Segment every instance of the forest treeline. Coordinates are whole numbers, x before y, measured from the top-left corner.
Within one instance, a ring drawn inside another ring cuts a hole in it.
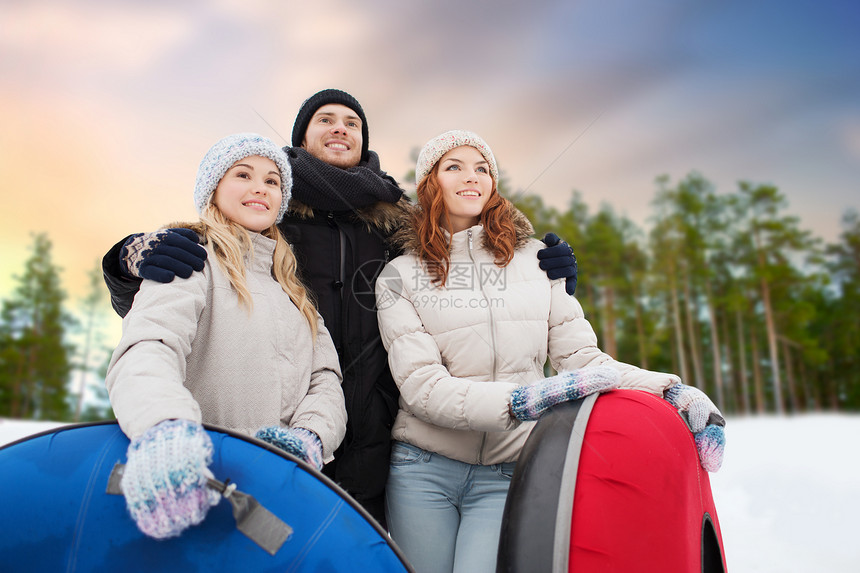
[[[672,372],[708,393],[726,414],[821,410],[857,410],[860,406],[860,232],[860,219],[854,209],[844,213],[838,243],[829,245],[802,228],[798,217],[788,213],[788,202],[776,186],[740,182],[733,192],[720,194],[703,175],[693,172],[675,184],[667,176],[659,176],[647,233],[606,205],[592,213],[576,192],[564,213],[545,205],[537,195],[513,195],[512,200],[534,223],[538,237],[551,230],[565,239],[574,247],[580,270],[576,295],[596,331],[601,348],[618,359],[650,369]]]
[[[538,237],[551,230],[569,242],[575,250],[580,270],[576,295],[596,332],[602,349],[620,360],[650,369],[678,373],[687,384],[704,389],[726,414],[860,409],[860,235],[860,215],[852,210],[843,214],[838,242],[829,245],[802,228],[798,217],[788,213],[788,202],[775,186],[740,182],[732,193],[717,193],[712,183],[695,171],[675,184],[666,175],[658,178],[647,232],[605,204],[593,213],[575,191],[565,212],[546,205],[538,195],[506,193],[533,223]],[[89,293],[70,310],[47,235],[33,236],[32,253],[0,313],[0,417],[71,421],[110,417],[102,381],[111,350],[103,342],[104,326],[111,313],[98,266],[91,270]],[[82,394],[86,386],[96,401],[87,403]]]

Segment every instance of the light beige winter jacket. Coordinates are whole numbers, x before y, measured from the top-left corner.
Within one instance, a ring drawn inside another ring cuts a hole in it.
[[[520,241],[512,261],[504,268],[495,266],[492,254],[481,244],[485,236],[481,225],[453,234],[450,269],[445,289],[433,285],[424,266],[414,253],[415,236],[402,239],[408,253],[391,261],[383,271],[376,286],[380,330],[394,378],[400,390],[400,407],[392,432],[393,438],[464,462],[487,465],[516,460],[534,422],[520,423],[509,415],[510,393],[519,385],[527,385],[543,377],[543,366],[548,355],[555,370],[566,371],[601,364],[611,364],[621,372],[622,387],[646,390],[658,395],[681,380],[675,375],[647,371],[614,360],[598,348],[596,336],[576,299],[566,293],[564,279],[550,281],[539,267],[536,252],[546,245],[528,237],[532,231],[529,222],[518,212],[514,215]]]
[[[274,240],[253,233],[254,256],[247,258],[247,284],[253,298],[253,310],[239,304],[237,295],[219,266],[210,244],[205,269],[186,279],[177,278],[165,285],[145,279],[128,315],[123,319],[123,335],[110,363],[106,383],[113,408],[122,430],[132,439],[162,420],[178,418],[217,425],[251,436],[264,426],[299,426],[313,431],[320,437],[327,462],[344,437],[346,417],[339,364],[335,349],[321,318],[315,346],[309,324],[271,274]]]

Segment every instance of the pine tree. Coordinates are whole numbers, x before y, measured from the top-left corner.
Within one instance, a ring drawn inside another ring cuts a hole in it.
[[[834,284],[831,292],[825,291],[823,307],[820,318],[811,330],[829,341],[830,354],[829,359],[830,368],[820,374],[826,403],[835,407],[838,402],[851,409],[860,409],[860,326],[857,319],[860,314],[860,214],[855,210],[849,210],[843,215],[840,242],[827,247],[826,252],[829,257],[828,267]]]
[[[693,380],[688,363],[687,345],[692,342],[687,340],[682,320],[682,270],[683,236],[679,218],[674,211],[671,198],[673,191],[669,189],[669,177],[661,174],[657,179],[658,192],[657,197],[652,203],[658,211],[654,218],[655,223],[649,234],[649,248],[652,254],[651,273],[653,278],[654,298],[665,300],[666,315],[670,321],[669,328],[672,334],[673,371],[677,372],[685,383],[689,383]]]
[[[101,417],[108,416],[105,405],[107,401],[104,386],[104,375],[99,376],[99,369],[102,362],[110,357],[110,349],[104,344],[101,327],[103,323],[106,298],[106,293],[102,276],[101,265],[98,260],[89,273],[89,290],[80,307],[80,323],[76,333],[83,341],[74,368],[77,372],[72,392],[75,399],[73,421],[80,421],[84,415],[84,403],[87,390],[103,397],[102,404],[88,404],[88,418],[97,413],[102,413]],[[90,381],[94,376],[101,383],[97,384]]]
[[[600,302],[599,323],[591,322],[598,334],[602,349],[608,354],[614,357],[618,357],[617,340],[617,322],[618,292],[623,276],[624,237],[619,220],[608,205],[604,205],[598,213],[587,222],[585,242],[583,246],[590,259],[601,262],[590,269],[590,283],[596,290],[597,297]]]
[[[799,228],[799,218],[782,214],[788,202],[774,185],[756,185],[746,182],[740,182],[736,213],[744,235],[736,246],[745,251],[745,259],[749,265],[748,274],[755,278],[763,312],[775,411],[781,414],[785,412],[779,342],[787,323],[795,318],[786,313],[779,315],[778,300],[786,300],[789,290],[799,288],[797,282],[800,275],[792,264],[792,255],[808,250],[814,243],[809,234]]]
[[[51,254],[52,244],[45,233],[33,236],[32,256],[26,261],[24,274],[16,279],[19,283],[10,300],[3,301],[0,326],[0,413],[9,417],[57,420],[66,419],[68,414],[67,385],[71,367],[69,358],[72,349],[64,343],[64,335],[72,320],[61,307],[66,295],[60,286],[59,269],[53,264]]]

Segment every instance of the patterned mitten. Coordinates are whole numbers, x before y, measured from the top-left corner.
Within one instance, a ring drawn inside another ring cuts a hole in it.
[[[724,432],[725,420],[718,409],[703,391],[696,388],[679,383],[671,387],[664,392],[664,399],[673,405],[685,419],[694,435],[700,461],[703,468],[710,472],[715,472],[719,470],[722,463],[725,445],[725,436]]]
[[[304,428],[298,427],[287,427],[269,426],[259,430],[254,437],[273,445],[288,453],[298,457],[320,471],[323,466],[323,457],[322,444],[317,434]]]
[[[715,424],[708,424],[705,429],[694,436],[699,457],[702,467],[709,472],[717,472],[722,465],[725,446],[725,436],[723,427]]]
[[[521,386],[514,390],[511,397],[511,412],[516,419],[523,421],[537,420],[549,408],[563,402],[576,400],[597,392],[605,392],[618,387],[620,383],[620,375],[618,371],[610,366],[596,366],[558,374],[558,375],[540,380],[528,386]]]
[[[150,233],[141,233],[130,236],[126,241],[120,251],[121,269],[129,276],[157,281],[163,283],[170,283],[175,277],[188,278],[192,272],[202,270],[208,253],[199,243],[199,238],[195,232],[190,229],[180,228],[173,228]]]
[[[207,480],[213,476],[207,465],[212,462],[213,444],[201,425],[187,420],[169,420],[157,424],[132,441],[127,452],[127,461],[121,482],[128,509],[140,530],[148,536],[159,539],[177,536],[184,530],[203,521],[210,507],[216,505],[221,497],[219,493],[207,487]]]
[[[548,278],[552,280],[564,277],[566,281],[566,291],[568,295],[574,295],[577,284],[577,261],[572,249],[568,244],[553,233],[547,233],[543,240],[547,247],[538,251],[539,267],[546,272]]]

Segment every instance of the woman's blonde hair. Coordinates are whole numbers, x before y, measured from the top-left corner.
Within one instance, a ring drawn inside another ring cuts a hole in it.
[[[202,233],[205,241],[211,242],[219,265],[235,290],[240,302],[250,309],[254,304],[246,282],[244,257],[248,253],[253,254],[250,234],[245,227],[226,218],[217,206],[210,202],[201,212]],[[318,330],[318,317],[315,305],[307,290],[297,275],[297,262],[291,247],[282,237],[277,225],[274,224],[260,234],[276,241],[273,257],[273,277],[307,320],[315,340]]]

